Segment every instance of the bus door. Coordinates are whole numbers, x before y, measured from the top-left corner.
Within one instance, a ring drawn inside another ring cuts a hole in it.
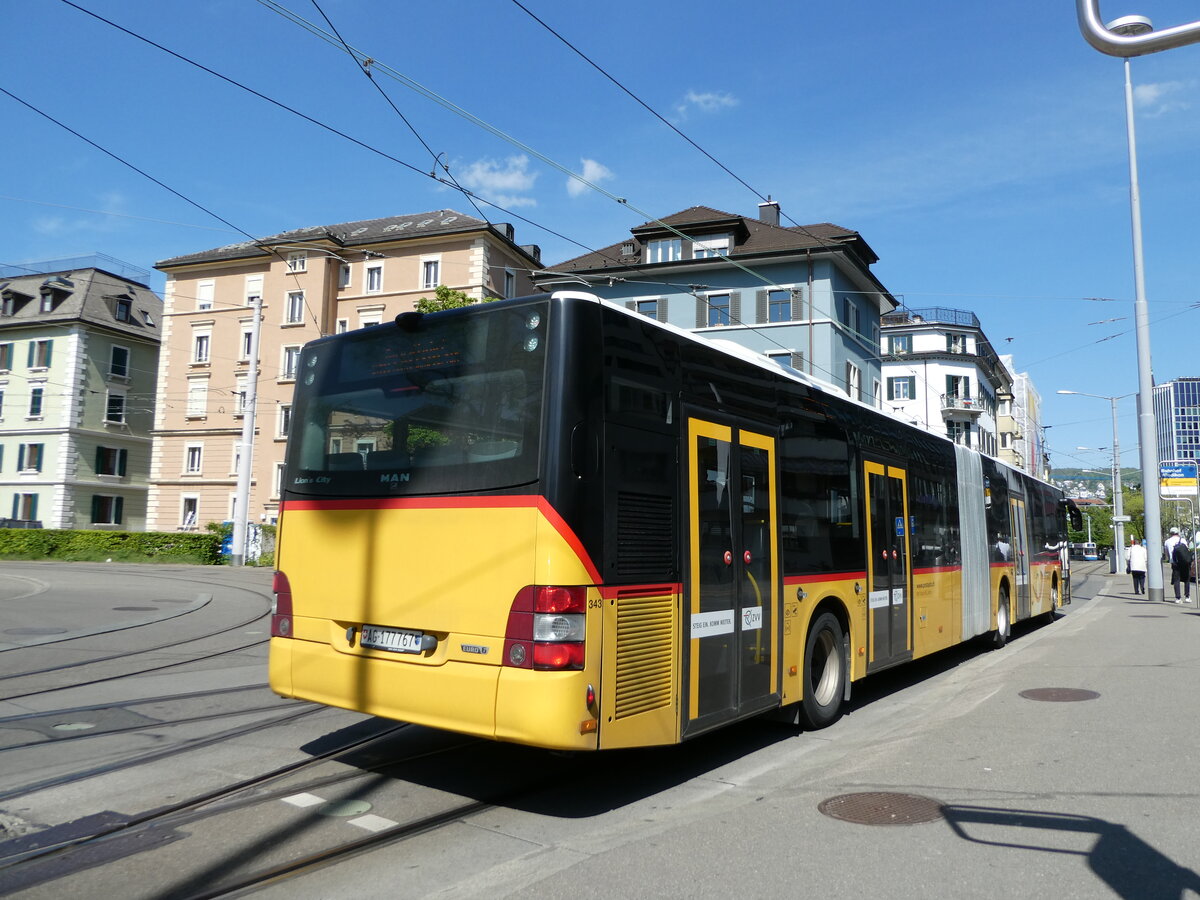
[[[1016,606],[1015,619],[1020,620],[1030,616],[1030,563],[1028,550],[1027,520],[1025,502],[1019,499],[1010,498],[1010,525],[1012,536],[1011,543],[1016,585]]]
[[[689,580],[687,588],[682,672],[686,698],[681,732],[686,736],[776,704],[779,698],[778,645],[778,573],[776,528],[775,439],[767,435],[694,418],[688,418],[688,480]]]
[[[866,496],[868,547],[867,571],[868,593],[868,632],[870,639],[868,671],[912,658],[912,618],[910,552],[911,521],[908,514],[905,469],[867,460],[864,464]]]

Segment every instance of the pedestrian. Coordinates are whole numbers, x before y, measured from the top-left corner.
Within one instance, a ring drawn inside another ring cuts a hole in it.
[[[1145,582],[1148,560],[1148,556],[1146,548],[1143,544],[1135,539],[1131,539],[1130,547],[1126,551],[1127,569],[1132,577],[1134,595],[1145,594]]]
[[[1173,526],[1170,530],[1170,535],[1164,543],[1164,551],[1171,567],[1172,577],[1171,582],[1174,592],[1174,603],[1190,602],[1190,589],[1192,554],[1189,543],[1181,537],[1179,528]],[[1181,581],[1183,586],[1183,597],[1182,601],[1180,587]]]

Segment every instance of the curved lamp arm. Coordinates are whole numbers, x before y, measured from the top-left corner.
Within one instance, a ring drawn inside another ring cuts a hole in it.
[[[1182,46],[1200,41],[1200,21],[1147,32],[1143,34],[1126,36],[1110,32],[1101,19],[1099,9],[1099,0],[1076,0],[1077,12],[1080,29],[1086,41],[1098,51],[1112,56],[1129,58]]]

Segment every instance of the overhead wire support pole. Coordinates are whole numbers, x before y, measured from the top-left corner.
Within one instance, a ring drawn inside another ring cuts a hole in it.
[[[1099,11],[1099,0],[1076,0],[1078,22],[1084,39],[1101,53],[1124,58],[1125,101],[1130,179],[1130,197],[1135,289],[1135,327],[1138,369],[1138,428],[1147,544],[1151,559],[1162,554],[1161,509],[1157,487],[1159,483],[1157,435],[1154,414],[1148,307],[1145,294],[1141,214],[1137,164],[1133,97],[1129,58],[1194,43],[1200,41],[1200,21],[1155,31],[1149,20],[1141,16],[1126,16],[1103,25]],[[1149,565],[1147,575],[1147,596],[1150,601],[1162,601],[1164,597],[1162,565]]]
[[[259,375],[259,341],[261,326],[261,296],[257,296],[254,303],[249,346],[250,369],[247,378],[246,389],[241,401],[243,405],[243,423],[238,462],[238,474],[233,522],[231,562],[233,566],[244,566],[247,555],[250,489],[252,480],[254,437],[256,426],[256,410],[257,382]]]

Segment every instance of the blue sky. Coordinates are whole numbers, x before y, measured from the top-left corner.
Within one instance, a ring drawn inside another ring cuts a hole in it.
[[[322,10],[350,44],[428,89],[424,96],[377,69],[375,79],[417,132],[417,138],[347,54],[255,0],[79,0],[77,4],[411,165],[411,169],[339,138],[56,0],[3,5],[6,60],[1,86],[249,234],[445,208],[475,214],[466,198],[430,178],[433,151],[463,185],[511,211],[485,210],[492,221],[514,221],[518,242],[540,244],[547,265],[620,240],[635,224],[697,204],[754,215],[760,194],[771,194],[799,224],[830,222],[859,231],[879,255],[876,276],[910,307],[944,306],[975,311],[992,342],[1035,380],[1055,466],[1109,466],[1109,455],[1074,448],[1111,446],[1111,415],[1105,401],[1056,395],[1063,388],[1110,396],[1137,391],[1122,64],[1083,42],[1070,0],[940,4],[862,0],[853,4],[662,2],[621,7],[570,0],[521,0],[526,7],[753,188],[748,189],[676,135],[510,0],[445,0],[441,3],[285,0],[295,15],[324,27]],[[243,236],[2,94],[6,139],[0,146],[0,262],[11,264],[101,252],[147,269],[160,259],[240,240]],[[1200,373],[1200,99],[1200,45],[1133,60],[1154,373],[1158,382]],[[1200,2],[1141,0],[1132,8],[1104,0],[1104,19],[1138,12],[1163,27],[1200,20]],[[1133,398],[1120,405],[1122,463],[1138,466]],[[429,97],[432,93],[494,128],[487,131]],[[566,176],[577,171],[608,196]]]

